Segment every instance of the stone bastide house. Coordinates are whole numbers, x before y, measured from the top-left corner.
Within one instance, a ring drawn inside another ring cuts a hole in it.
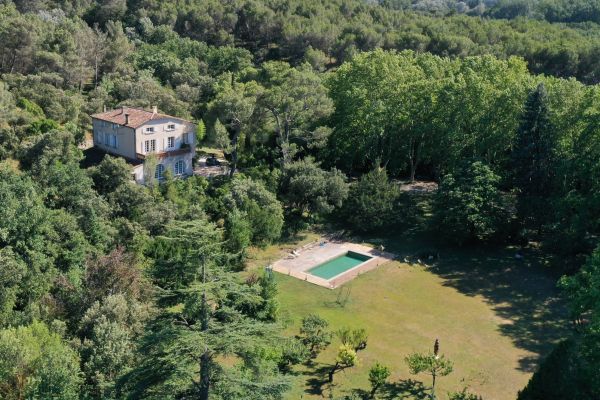
[[[187,120],[159,113],[156,106],[150,112],[143,109],[123,106],[119,108],[92,115],[94,147],[106,153],[125,158],[132,166],[132,177],[138,183],[143,184],[149,177],[143,175],[151,173],[158,179],[162,179],[166,171],[170,170],[173,176],[188,176],[193,174],[193,158],[195,154],[195,125]],[[151,163],[156,165],[152,171],[143,167],[150,154],[154,154],[157,159]]]

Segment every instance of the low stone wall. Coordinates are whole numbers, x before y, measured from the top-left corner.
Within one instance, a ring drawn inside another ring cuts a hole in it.
[[[362,274],[372,270],[385,263],[391,261],[377,256],[351,269],[340,274],[328,281],[330,288],[334,289],[347,282],[361,275]]]
[[[331,286],[330,281],[324,279],[310,274],[304,273],[306,272],[295,271],[291,269],[285,269],[281,267],[274,267],[273,269],[278,272],[290,276],[324,287],[332,289],[335,288]]]

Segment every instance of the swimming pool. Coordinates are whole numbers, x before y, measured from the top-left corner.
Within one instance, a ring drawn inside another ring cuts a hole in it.
[[[323,263],[306,271],[310,274],[328,280],[371,259],[373,257],[351,251],[348,252]]]

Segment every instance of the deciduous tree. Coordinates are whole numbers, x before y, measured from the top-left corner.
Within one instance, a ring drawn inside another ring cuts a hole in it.
[[[373,398],[378,390],[385,384],[391,373],[389,368],[377,362],[374,366],[370,368],[369,373],[369,380],[371,387],[370,397]]]
[[[301,339],[308,348],[312,358],[315,358],[321,350],[325,349],[331,342],[332,334],[327,329],[329,324],[326,320],[315,314],[310,314],[303,318],[300,330]]]
[[[453,362],[438,354],[439,350],[439,341],[436,339],[433,353],[426,354],[414,353],[406,357],[405,360],[411,373],[414,374],[426,373],[432,376],[431,397],[432,400],[436,400],[435,387],[437,377],[441,377],[449,375],[453,370]]]

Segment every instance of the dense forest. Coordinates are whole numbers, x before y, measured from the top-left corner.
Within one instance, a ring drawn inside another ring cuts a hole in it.
[[[462,1],[450,0],[383,0],[378,3],[391,9],[414,10],[436,15],[446,15],[454,13],[509,19],[524,17],[555,22],[575,23],[582,22],[599,22],[600,14],[600,2],[593,0],[574,0],[570,1],[558,0],[466,0]]]
[[[418,223],[452,246],[534,245],[548,254],[547,267],[555,275],[572,311],[575,332],[555,349],[521,393],[519,399],[588,399],[600,397],[600,124],[600,2],[556,0],[443,1],[191,0],[0,0],[0,398],[114,399],[119,398],[281,399],[290,387],[290,370],[307,358],[306,342],[283,334],[273,274],[242,274],[249,246],[265,246],[310,227],[334,226],[360,233],[385,230],[404,231]],[[90,167],[81,148],[91,129],[90,114],[123,105],[151,108],[198,122],[198,140],[225,151],[233,174],[208,180],[198,176],[139,185],[131,182],[128,164],[111,156]],[[440,188],[430,200],[431,216],[422,215],[410,197],[397,190],[398,180],[436,180]]]

